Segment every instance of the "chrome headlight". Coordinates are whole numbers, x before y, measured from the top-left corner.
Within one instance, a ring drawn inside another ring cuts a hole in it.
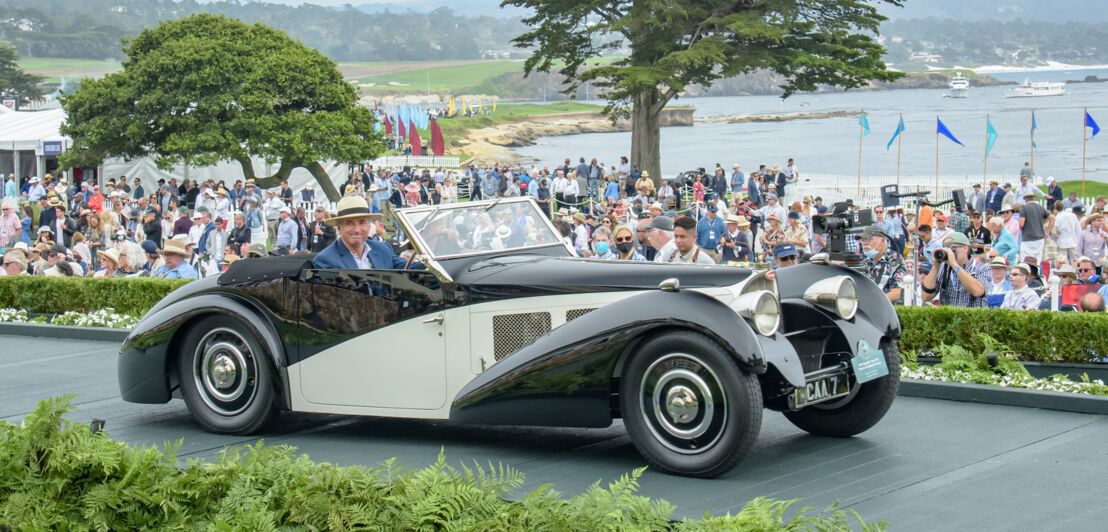
[[[824,279],[810,285],[804,294],[804,300],[830,308],[842,319],[852,319],[858,308],[857,288],[854,282],[849,276],[843,275]]]
[[[741,295],[732,301],[730,305],[739,315],[751,321],[758,333],[767,336],[772,336],[780,326],[781,314],[780,305],[776,297],[770,292],[766,290],[761,290]]]

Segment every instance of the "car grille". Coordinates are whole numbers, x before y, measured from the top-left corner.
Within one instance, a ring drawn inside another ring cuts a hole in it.
[[[547,312],[510,314],[493,316],[494,358],[499,361],[523,347],[530,344],[551,330],[551,315]]]

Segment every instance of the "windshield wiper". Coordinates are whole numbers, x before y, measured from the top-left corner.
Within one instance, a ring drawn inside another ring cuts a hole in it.
[[[487,211],[496,206],[500,203],[502,198],[498,197],[494,202],[484,209],[483,213],[487,212]]]

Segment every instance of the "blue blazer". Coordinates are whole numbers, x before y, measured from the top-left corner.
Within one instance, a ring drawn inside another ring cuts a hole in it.
[[[317,269],[358,269],[357,264],[353,256],[339,238],[313,258],[313,266]],[[407,263],[407,259],[396,255],[389,244],[373,240],[367,240],[365,244],[369,247],[368,257],[373,269],[403,269]],[[422,269],[423,265],[418,262],[413,262],[412,269]]]

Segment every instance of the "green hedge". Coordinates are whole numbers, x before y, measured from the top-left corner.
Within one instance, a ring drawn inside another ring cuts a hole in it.
[[[182,441],[166,445],[166,451],[129,446],[62,419],[73,396],[43,401],[20,425],[0,421],[0,525],[16,530],[424,530],[502,531],[528,530],[593,531],[851,530],[856,523],[863,530],[885,530],[886,523],[864,523],[854,511],[833,507],[809,516],[804,508],[790,518],[792,502],[756,498],[734,515],[671,522],[674,507],[665,501],[636,495],[642,468],[604,487],[594,484],[583,493],[566,499],[546,484],[512,503],[504,500],[525,481],[521,473],[504,465],[451,467],[441,454],[437,463],[421,470],[405,470],[390,459],[377,468],[316,463],[287,446],[255,445],[229,450],[210,463],[192,458],[182,468],[176,455]]]
[[[941,344],[960,345],[975,353],[993,349],[982,333],[1005,345],[1022,360],[1046,362],[1068,362],[1085,363],[1108,362],[1108,314],[1034,311],[1010,311],[998,309],[968,309],[952,307],[897,307],[902,326],[901,350],[922,353],[934,350]],[[121,313],[141,316],[159,300],[188,281],[144,278],[95,279],[33,276],[0,277],[0,308],[18,308],[33,313],[59,314],[72,310],[88,312],[110,307]]]
[[[23,309],[31,313],[60,314],[69,311],[80,311],[89,312],[110,307],[121,313],[141,316],[168,293],[188,282],[187,280],[142,278],[118,278],[98,279],[63,277],[27,276],[0,276],[0,308],[10,308]]]
[[[901,351],[913,351],[919,354],[934,350],[942,344],[959,345],[970,351],[978,353],[996,349],[996,345],[990,345],[990,338],[1004,345],[1022,361],[1086,363],[1108,362],[1108,314],[1098,313],[1031,311],[1017,311],[998,309],[972,309],[953,307],[897,307],[902,327],[902,334],[899,344]]]

